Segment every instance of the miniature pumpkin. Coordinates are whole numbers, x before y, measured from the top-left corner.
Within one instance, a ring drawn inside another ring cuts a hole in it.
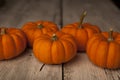
[[[29,48],[30,47],[34,46],[33,45],[34,39],[37,35],[38,33],[40,35],[45,34],[52,31],[52,32],[56,32],[58,29],[57,25],[55,23],[48,21],[38,21],[36,22],[29,22],[25,24],[22,28],[22,29],[26,34],[28,41]]]
[[[13,58],[19,55],[24,51],[26,47],[26,42],[27,44],[26,40],[26,37],[24,33],[24,32],[19,29],[13,28],[0,28],[0,60],[9,59]]]
[[[56,33],[51,35],[50,33],[48,34],[44,34],[36,38],[33,45],[33,50],[34,54],[38,60],[44,63],[49,64],[59,64],[67,62],[73,58],[76,54],[76,52],[77,48],[76,43],[74,39],[71,35],[60,32],[56,32]]]
[[[86,15],[86,12],[84,12],[81,16],[80,22],[72,23],[74,24],[69,24],[65,26],[62,28],[62,32],[64,32],[72,35],[73,37],[74,35],[74,39],[75,38],[77,43],[78,51],[85,51],[86,49],[87,42],[88,40],[93,34],[101,32],[100,31],[100,29],[96,26],[89,23],[86,23],[82,24],[83,20]]]
[[[106,68],[113,69],[120,68],[120,33],[116,32],[114,32],[113,33],[112,28],[109,33],[107,32],[102,32],[101,34],[97,34],[90,38],[87,45],[87,53],[90,60],[95,64],[101,67]]]

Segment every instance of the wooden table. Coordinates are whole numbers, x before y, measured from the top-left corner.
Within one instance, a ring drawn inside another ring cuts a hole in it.
[[[87,10],[88,14],[85,20],[83,21],[88,22],[97,25],[104,31],[108,31],[110,27],[112,27],[114,31],[119,31],[120,33],[120,10],[110,1],[112,0],[6,0],[6,2],[4,6],[0,7],[0,26],[15,27],[16,27],[20,28],[24,23],[29,21],[46,20],[52,21],[61,26],[78,21],[79,21],[79,17],[83,10]],[[113,70],[103,69],[94,65],[89,61],[87,56],[86,53],[78,53],[76,57],[74,59],[67,63],[60,65],[46,65],[40,70],[41,66],[42,68],[43,63],[39,62],[34,56],[32,50],[28,49],[24,52],[24,53],[16,58],[9,60],[4,61],[0,61],[0,80],[120,80],[120,69],[116,70]]]

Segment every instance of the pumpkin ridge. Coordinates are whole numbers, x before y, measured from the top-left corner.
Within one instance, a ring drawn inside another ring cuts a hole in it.
[[[106,59],[106,67],[108,67],[108,59],[109,55],[108,57],[110,49],[110,45],[111,41],[109,44],[108,51]]]
[[[14,39],[13,36],[11,36],[10,34],[8,34],[11,38],[14,44],[15,54],[14,55],[17,56],[18,53],[17,53],[17,47]],[[17,54],[16,53],[17,53]]]
[[[52,57],[53,59],[52,54],[52,46],[54,42],[51,42],[50,48],[50,52],[51,62],[53,62],[53,60]]]
[[[84,27],[83,31],[84,30],[86,34],[87,32],[87,39],[88,37],[87,42],[89,38],[88,32]]]
[[[64,58],[63,62],[65,62],[66,57],[65,57],[66,55],[65,48],[63,43],[60,38],[59,41],[62,45],[64,53]]]
[[[114,44],[117,44],[115,41]],[[115,63],[112,65],[115,66]],[[119,48],[120,50],[120,46],[119,44]],[[117,51],[117,50],[116,49],[116,51]],[[115,57],[115,54],[114,55]],[[120,65],[120,64],[119,63],[119,65]]]
[[[72,26],[67,28],[79,28],[77,27],[73,24],[69,24]],[[79,26],[79,25],[78,24],[78,26]]]
[[[5,58],[6,59],[5,55],[4,54],[4,50],[3,43],[3,38],[2,37],[4,36],[1,36],[1,40],[2,42],[1,42],[3,55],[3,60]]]
[[[115,42],[119,44],[120,44],[120,38],[119,40],[120,36],[118,33],[115,37],[113,36]]]
[[[69,42],[72,47],[74,48],[72,43],[70,43],[72,42],[66,39],[60,39],[68,42]],[[74,56],[69,59],[71,59],[75,56],[74,54]],[[65,61],[66,62],[69,60]],[[73,50],[73,52],[74,52],[74,51]]]
[[[73,37],[77,37],[77,33],[78,31],[77,28]],[[76,42],[76,39],[75,40]]]
[[[108,54],[109,49],[109,45],[111,44],[108,43],[107,51],[106,54],[107,52],[106,59],[105,66],[107,66],[107,62],[109,53]]]
[[[97,55],[98,54],[97,51],[99,49],[99,45],[100,47],[103,40],[101,40],[103,39],[99,40],[99,42],[95,51],[95,53],[96,53],[94,58],[95,60],[94,59],[95,63],[98,63],[96,60],[97,60],[96,54]],[[106,62],[105,61],[105,63],[106,63]],[[99,63],[99,64],[100,64],[101,63]],[[105,66],[105,65],[104,64],[104,66]]]
[[[97,33],[98,32],[94,29],[96,28],[94,28],[91,26],[92,27],[87,26],[84,28],[88,28]]]
[[[91,27],[89,26],[85,26],[85,28],[93,29],[92,30],[96,33],[101,31],[97,31],[100,30],[95,26],[97,25],[91,25]],[[83,25],[84,25],[84,24],[83,23]]]
[[[75,36],[75,34],[77,33],[77,28],[69,28],[69,27],[65,27],[62,31],[63,32],[68,34],[68,32],[71,32],[71,30],[73,30],[74,29],[75,31],[74,35],[72,33],[69,33],[69,34],[71,34],[71,35]],[[65,30],[65,31],[64,31]],[[67,30],[67,31],[66,30]],[[65,32],[66,31],[66,32]]]
[[[120,39],[120,35],[118,33],[117,35],[114,39],[114,41],[117,41],[115,42],[120,41],[119,37]]]
[[[87,34],[87,37],[89,40],[90,36],[89,34],[91,33],[85,28],[83,29],[85,30]],[[87,41],[88,43],[88,40]]]
[[[78,49],[78,51],[84,51],[85,47],[87,44],[86,43],[88,41],[88,34],[87,34],[87,31],[84,29],[83,28],[77,29],[77,31],[76,31],[76,38],[75,38],[77,43],[79,43],[77,44],[77,49]],[[84,33],[84,35],[86,38],[83,38],[84,40],[82,40],[82,38],[81,37],[83,37],[83,33]],[[83,43],[82,41],[84,41]],[[81,44],[81,45],[78,45]],[[82,45],[82,46],[81,45]],[[84,46],[83,45],[84,45]]]
[[[79,28],[77,27],[73,24],[69,24],[64,27],[63,28]],[[78,24],[78,26],[79,26],[79,25]],[[75,27],[73,27],[73,26],[74,26]]]
[[[42,48],[44,43],[46,43],[46,42],[49,43],[51,45],[52,44],[51,41],[49,41],[49,39],[46,39],[46,40],[39,40],[39,43],[36,44],[39,45],[40,43],[43,43],[42,46]],[[51,58],[49,58],[45,61],[45,63],[50,63]],[[37,53],[39,58],[41,57],[40,54],[44,54],[44,53],[41,53],[39,54],[39,53]],[[42,58],[41,61],[45,60],[46,57]],[[51,55],[51,54],[48,54],[48,52],[47,53],[45,52],[45,54]],[[41,46],[39,47],[39,50]],[[48,41],[48,42],[47,41]],[[48,49],[48,48],[47,48]],[[50,49],[50,48],[49,48]],[[44,56],[44,55],[43,55]]]
[[[25,34],[21,32],[19,32],[23,35],[22,36],[19,34],[17,33],[13,34],[21,38],[22,39],[22,43],[24,43],[24,49],[26,47],[27,39],[25,35],[24,37]],[[11,33],[11,35],[12,35],[12,34]],[[25,39],[24,40],[24,38],[25,38]]]
[[[34,56],[38,58],[39,58],[38,52],[36,52],[37,47],[35,47],[37,46],[33,47],[33,52],[35,53]],[[35,40],[33,45],[37,45],[40,43],[37,44],[36,41],[40,40],[38,39]]]
[[[24,47],[23,47],[24,49],[23,50],[21,50],[21,52],[19,52],[19,50],[16,44],[15,44],[16,47],[16,52],[18,56],[20,53],[24,51],[25,48],[24,40],[21,38],[21,36],[15,34],[11,34],[12,37],[15,43],[17,43],[15,39],[17,37],[17,38],[20,38],[18,39],[20,43],[22,43],[24,45]],[[19,52],[19,53],[18,53]]]
[[[59,53],[58,50],[59,52],[58,47],[58,46],[56,46],[56,50],[57,49],[56,51],[57,57]],[[52,60],[54,61],[52,62],[56,64],[57,61],[58,63],[58,57],[57,59],[56,61]],[[54,41],[54,44],[56,42],[57,44],[57,41]],[[60,61],[60,63],[61,63],[61,62]]]
[[[49,40],[49,38],[45,37],[43,38],[45,39],[41,38],[36,38],[35,41],[38,39],[39,40]]]
[[[107,50],[106,54],[107,52],[106,59],[105,66],[108,67],[107,65],[108,63],[108,57],[109,53],[108,50],[109,52],[110,43],[108,43],[108,45]],[[102,37],[104,37],[107,42],[108,42],[108,38],[106,38],[102,33]]]
[[[93,60],[94,59],[94,63],[96,63],[96,54],[95,55],[91,60]],[[101,40],[98,40],[98,43],[97,46],[99,46]],[[95,52],[94,53],[96,53],[97,52],[98,47],[97,48],[95,48]],[[91,50],[93,48],[91,45],[90,50],[89,52],[91,53]],[[89,54],[90,56],[91,54]],[[95,40],[94,40],[95,41]],[[92,45],[92,44],[91,44]]]
[[[94,39],[94,38],[92,38],[89,40],[90,41],[90,43],[88,43],[89,44],[89,46],[87,46],[87,53],[89,57],[91,54],[89,52],[92,52],[90,51],[92,47],[89,47],[92,46],[93,42],[94,42],[99,39],[98,37]],[[93,41],[91,42],[91,40]],[[96,35],[99,36],[99,35]],[[93,39],[93,40],[92,40]]]
[[[9,36],[9,38],[11,38],[12,41],[13,41],[14,44],[14,48],[15,48],[15,44],[13,38],[9,34],[4,35],[5,40]],[[3,46],[3,55],[4,55],[4,59],[10,59],[6,57],[5,51],[6,49],[4,48],[4,46]],[[2,37],[2,45],[3,45],[3,41],[4,41]],[[16,55],[15,53],[14,55]],[[13,56],[14,58],[15,56]],[[12,45],[13,46],[13,45]],[[16,49],[15,49],[16,50]],[[16,51],[15,51],[16,52]]]
[[[109,67],[109,66],[108,63],[109,65],[108,61],[108,57],[110,56],[108,56],[110,53],[110,44],[115,44],[115,42],[110,42],[109,45],[108,53],[107,58],[107,64],[106,65],[108,69]],[[114,66],[116,64],[111,65]],[[115,57],[115,54],[114,55]]]

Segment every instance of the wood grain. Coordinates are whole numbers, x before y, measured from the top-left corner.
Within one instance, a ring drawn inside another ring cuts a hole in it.
[[[13,0],[6,0],[6,2],[4,6],[0,8],[0,26],[13,27],[20,27],[26,22],[30,21],[45,20],[52,21],[56,23],[57,24],[59,24],[60,17],[59,12],[60,14],[59,10],[60,12],[59,7],[60,9],[59,2],[61,1],[57,0],[49,0],[51,1],[47,0],[19,0],[21,1]]]
[[[120,80],[120,70],[113,70],[103,69],[97,66],[90,62],[86,54],[77,54],[77,56],[72,60],[68,63],[64,64],[64,80]]]
[[[43,63],[39,62],[34,56],[32,50],[28,50],[26,51],[20,56],[14,59],[10,60],[0,61],[0,80],[63,80],[61,79],[62,77],[61,65],[45,65],[41,71],[40,70],[41,67]]]

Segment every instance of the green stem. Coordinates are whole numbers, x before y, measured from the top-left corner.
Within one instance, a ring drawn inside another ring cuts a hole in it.
[[[54,41],[58,39],[56,34],[53,34],[52,37],[53,42]]]
[[[6,34],[6,32],[5,28],[1,28],[1,33],[0,34],[2,35]]]
[[[43,26],[44,25],[40,24],[39,23],[38,28],[43,28]]]
[[[82,28],[82,24],[84,19],[87,14],[87,11],[84,11],[80,17],[79,28]]]
[[[108,41],[110,42],[114,40],[113,37],[113,29],[109,29],[111,30],[107,33],[109,34]]]

